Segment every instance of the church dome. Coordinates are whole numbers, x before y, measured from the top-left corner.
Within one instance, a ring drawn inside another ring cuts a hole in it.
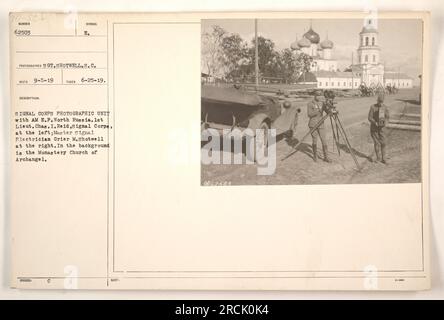
[[[360,33],[360,34],[371,33],[378,33],[378,30],[376,28],[372,27],[363,27]]]
[[[305,36],[298,41],[298,46],[301,48],[306,47],[310,47],[311,43]]]
[[[376,27],[370,19],[363,27],[360,33],[360,34],[369,33],[378,33],[378,31]]]
[[[291,43],[290,48],[293,50],[299,50],[300,48],[298,44],[298,42],[296,39],[295,41]]]
[[[321,42],[321,48],[326,49],[332,49],[334,44],[333,43],[331,40],[327,39]]]
[[[311,43],[317,44],[321,41],[320,40],[319,34],[317,34],[310,26],[310,28],[304,35],[304,37],[308,39]]]

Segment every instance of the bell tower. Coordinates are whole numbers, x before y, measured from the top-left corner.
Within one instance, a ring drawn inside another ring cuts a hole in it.
[[[384,66],[380,60],[380,49],[378,37],[378,31],[375,19],[368,18],[364,21],[364,25],[359,35],[359,46],[357,52],[359,61],[361,81],[367,86],[378,85],[384,85]]]
[[[365,24],[362,30],[359,34],[359,42],[358,54],[359,64],[363,65],[376,65],[380,63],[380,49],[378,41],[378,31],[375,22],[371,19],[365,20]]]

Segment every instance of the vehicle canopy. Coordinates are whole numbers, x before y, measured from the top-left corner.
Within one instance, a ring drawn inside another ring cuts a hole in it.
[[[256,106],[264,104],[265,102],[263,98],[260,95],[256,94],[232,87],[203,86],[202,88],[201,97],[203,102],[234,105],[233,104],[248,106]]]

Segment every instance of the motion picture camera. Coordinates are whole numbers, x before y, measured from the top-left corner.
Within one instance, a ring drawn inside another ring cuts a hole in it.
[[[324,106],[325,111],[328,113],[337,113],[336,106],[334,106],[338,103],[334,101],[335,97],[335,95],[334,91],[330,90],[324,90],[323,94],[325,99]]]

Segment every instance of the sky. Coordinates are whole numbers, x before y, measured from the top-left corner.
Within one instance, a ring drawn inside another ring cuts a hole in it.
[[[380,59],[387,69],[408,74],[416,81],[422,69],[422,21],[415,19],[378,19],[377,23],[379,33],[378,38],[381,51]],[[365,21],[358,19],[312,19],[311,23],[314,31],[320,35],[321,41],[325,39],[328,32],[328,38],[335,44],[332,53],[332,58],[338,60],[338,68],[342,70],[351,64],[351,57],[353,51],[355,64],[357,60],[357,50],[359,43],[359,34]],[[258,24],[258,34],[274,41],[277,49],[289,48],[291,43],[295,41],[297,36],[299,40],[310,27],[310,19],[259,19]],[[235,19],[225,20],[202,20],[202,31],[210,31],[212,25],[218,25],[231,33],[236,33],[246,40],[251,40],[254,36],[254,20]]]

